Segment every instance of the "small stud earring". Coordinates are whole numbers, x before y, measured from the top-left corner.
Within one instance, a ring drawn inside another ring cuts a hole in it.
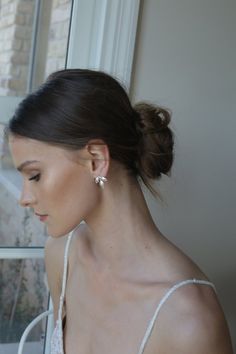
[[[104,182],[108,181],[107,180],[107,178],[103,176],[98,176],[95,178],[95,182],[97,185],[98,183],[100,187],[103,188],[104,188]]]

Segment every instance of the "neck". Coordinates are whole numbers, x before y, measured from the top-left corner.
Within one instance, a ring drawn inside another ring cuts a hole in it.
[[[85,221],[87,225],[86,242],[88,253],[99,268],[106,269],[118,274],[127,274],[127,270],[131,272],[138,267],[142,267],[146,260],[150,262],[151,256],[156,249],[156,245],[160,236],[160,233],[153,221],[149,211],[142,191],[137,181],[125,179],[118,185],[106,185],[104,190],[102,191],[103,195],[101,201],[93,215],[89,215]]]

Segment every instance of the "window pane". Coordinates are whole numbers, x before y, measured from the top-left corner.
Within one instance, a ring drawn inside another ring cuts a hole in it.
[[[47,1],[43,0],[41,8],[41,15],[39,19],[36,53],[35,52],[34,74],[32,80],[32,88],[38,87],[45,79],[49,74],[57,70],[65,68],[67,51],[67,47],[69,36],[69,31],[71,15],[72,0],[53,0]]]
[[[0,4],[0,95],[12,96],[23,95],[27,90],[27,82],[29,73],[30,57],[32,46],[33,27],[34,23],[35,1],[29,0],[25,1],[12,0],[14,1],[1,1]]]
[[[30,92],[32,88],[38,86],[50,72],[65,66],[70,19],[71,6],[72,0],[5,0],[0,2],[0,95],[7,96],[22,96],[26,93]]]
[[[16,247],[39,246],[44,246],[46,238],[46,228],[44,224],[38,220],[31,209],[20,207],[18,204],[17,186],[19,181],[16,177],[18,173],[14,170],[1,170],[0,175],[0,247]]]
[[[44,246],[47,234],[45,224],[38,220],[31,209],[21,207],[18,203],[22,187],[22,178],[20,174],[13,166],[7,142],[4,139],[3,132],[4,126],[0,124],[0,157],[1,155],[0,164],[0,247],[16,247],[39,246]]]
[[[0,353],[8,354],[15,354],[22,334],[29,323],[42,312],[47,309],[48,299],[48,294],[47,287],[45,283],[45,277],[44,264],[43,260],[35,259],[19,259],[15,260],[9,259],[0,260]],[[35,354],[43,353],[46,319],[32,329],[27,339],[27,344],[24,353]]]
[[[5,0],[0,2],[0,95],[13,96],[23,96],[29,91],[39,86],[51,72],[65,67],[72,4],[72,0]],[[5,117],[0,118],[0,246],[44,246],[46,232],[44,224],[38,221],[30,210],[25,210],[18,205],[18,201],[21,188],[21,178],[19,173],[14,169],[7,143],[4,140],[3,133]]]

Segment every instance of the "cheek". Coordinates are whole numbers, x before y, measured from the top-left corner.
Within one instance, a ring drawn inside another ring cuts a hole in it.
[[[81,174],[78,176],[72,175],[69,179],[64,177],[60,179],[52,186],[48,190],[50,194],[50,206],[48,203],[49,213],[51,210],[51,217],[47,224],[47,228],[48,234],[53,237],[59,237],[67,234],[76,227],[78,226],[81,221],[85,220],[87,216],[91,214],[98,206],[100,198],[99,189],[90,175]],[[49,193],[48,195],[48,202],[49,200]]]
[[[56,177],[52,174],[46,178],[44,183],[40,201],[43,203],[46,210],[49,215],[49,217],[46,223],[47,233],[51,236],[56,238],[67,234],[79,224],[81,220],[77,217],[75,217],[79,202],[77,204],[78,195],[77,191],[78,185],[76,186],[75,180],[66,173],[58,174],[58,172]]]
[[[94,204],[96,204],[96,196],[93,192],[95,183],[90,174],[88,174],[86,170],[84,170],[77,172],[69,171],[62,173],[55,178],[53,176],[49,176],[47,180],[47,184],[45,187],[45,191],[47,194],[46,198],[49,199],[50,197],[50,206],[54,207],[57,211],[61,213],[65,215],[74,215],[79,212],[80,214],[83,210],[83,213]]]

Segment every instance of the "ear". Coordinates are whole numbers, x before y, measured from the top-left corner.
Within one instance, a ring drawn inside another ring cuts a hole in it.
[[[106,176],[108,172],[110,161],[110,157],[109,150],[107,145],[103,140],[97,139],[91,139],[86,146],[87,152],[89,154],[90,160],[90,166],[91,172],[95,178],[97,176],[102,176],[106,177]]]

